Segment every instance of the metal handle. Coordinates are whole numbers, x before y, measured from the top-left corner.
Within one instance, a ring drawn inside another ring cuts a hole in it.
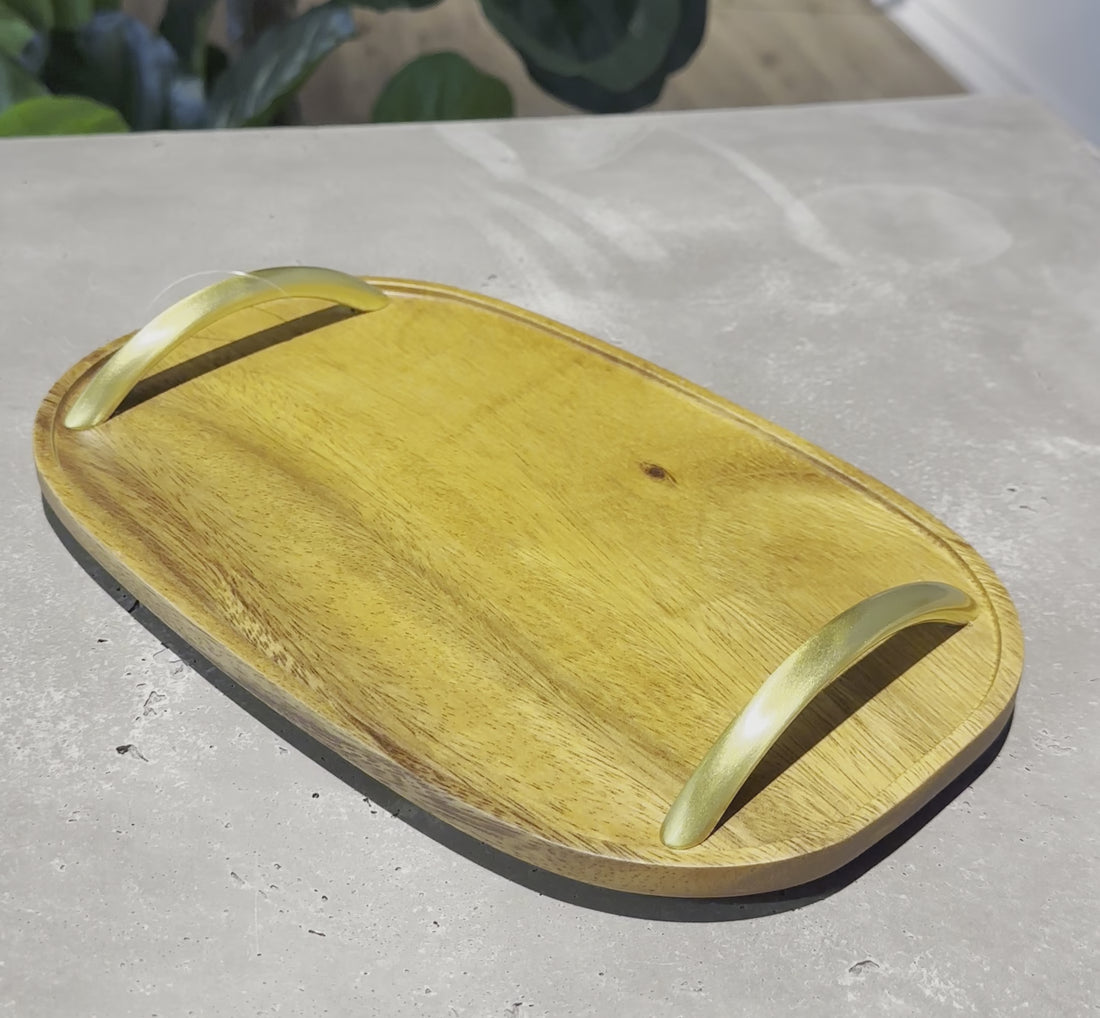
[[[755,767],[797,716],[822,691],[838,677],[900,630],[928,621],[964,625],[976,618],[977,606],[967,594],[945,583],[921,582],[896,587],[870,597],[837,616],[787,658],[765,682],[704,757],[671,806],[661,828],[661,841],[672,849],[690,849],[707,839]]]
[[[213,322],[236,311],[277,299],[301,297],[325,299],[363,311],[373,311],[385,306],[389,300],[381,291],[357,278],[334,270],[293,266],[263,269],[236,275],[207,287],[183,299],[162,312],[135,334],[102,365],[74,402],[64,419],[65,428],[77,430],[91,428],[107,420],[144,373],[178,344]]]

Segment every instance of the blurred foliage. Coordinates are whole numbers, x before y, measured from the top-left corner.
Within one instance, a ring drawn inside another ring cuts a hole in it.
[[[169,0],[156,32],[118,8],[118,0],[0,0],[0,113],[6,134],[88,133],[121,129],[146,130],[258,126],[278,122],[321,60],[354,34],[353,5],[381,11],[432,6],[440,0],[331,0],[297,15],[289,14],[291,0],[262,19],[252,17],[260,0],[229,0],[230,25],[248,25],[236,34],[245,42],[233,58],[207,40],[215,0]],[[590,112],[623,112],[647,106],[658,97],[668,76],[687,62],[701,43],[706,21],[706,0],[479,0],[490,23],[521,57],[531,78],[553,96]],[[396,73],[380,94],[372,115],[375,121],[469,119],[511,116],[514,102],[506,85],[456,53],[435,53],[416,58]]]
[[[373,122],[394,122],[509,117],[514,112],[511,91],[498,79],[481,71],[458,53],[442,52],[423,56],[413,60],[393,76],[383,90],[373,109],[372,118]]]
[[[0,137],[31,135],[57,135],[124,132],[130,128],[115,109],[82,97],[43,95],[13,103],[0,113]]]

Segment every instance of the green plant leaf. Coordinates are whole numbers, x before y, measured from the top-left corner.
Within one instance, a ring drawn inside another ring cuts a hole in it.
[[[681,21],[662,66],[649,77],[631,89],[624,92],[616,92],[605,88],[585,78],[556,75],[525,60],[529,76],[543,89],[557,98],[587,111],[602,113],[620,113],[633,111],[649,105],[658,99],[668,76],[683,67],[691,58],[699,47],[705,32],[708,0],[683,0]]]
[[[0,51],[19,61],[29,42],[37,36],[37,31],[21,17],[0,3]]]
[[[4,52],[0,52],[0,111],[25,99],[46,94],[48,89],[13,58]]]
[[[205,48],[204,61],[204,80],[207,90],[211,89],[214,83],[228,67],[230,62],[229,57],[225,50],[215,44],[207,44]]]
[[[625,92],[615,92],[600,86],[582,77],[568,77],[554,74],[525,61],[526,70],[530,78],[543,90],[558,99],[587,112],[611,114],[629,112],[649,106],[659,98],[667,77],[662,70],[655,73],[633,88]]]
[[[168,0],[158,31],[171,44],[183,66],[200,78],[205,77],[206,38],[215,0]]]
[[[3,0],[0,8],[6,8],[19,17],[37,31],[46,32],[56,29],[70,31],[75,30],[87,22],[97,10],[117,9],[121,0]]]
[[[9,107],[0,113],[0,137],[85,134],[126,132],[129,126],[115,109],[82,97],[45,95],[24,100]]]
[[[213,126],[255,126],[269,123],[283,105],[305,81],[324,57],[354,34],[354,24],[350,9],[342,4],[328,3],[310,10],[291,21],[270,28],[230,66],[215,84],[210,99]]]
[[[94,0],[53,0],[53,26],[54,30],[74,31],[80,28],[88,22],[96,12],[96,5]]]
[[[680,70],[692,59],[702,42],[706,30],[708,0],[683,0],[680,23],[665,61],[664,71],[669,75]]]
[[[413,60],[396,73],[385,86],[373,109],[372,120],[376,122],[394,122],[497,118],[512,116],[513,100],[510,90],[502,81],[481,71],[458,53],[442,52],[423,56]]]
[[[152,33],[145,25],[123,12],[98,12],[78,32],[53,32],[51,50],[43,70],[43,80],[53,93],[83,95],[117,109],[134,130],[150,130],[172,126],[170,95],[175,79],[180,75],[176,54],[166,40]]]
[[[681,22],[681,0],[492,0],[480,0],[488,20],[529,65],[561,77],[579,77],[611,92],[626,92],[642,84],[663,66]]]
[[[11,57],[32,75],[37,75],[41,69],[49,49],[49,36],[47,32],[35,29],[31,24],[0,0],[0,53],[4,53]]]
[[[54,21],[53,0],[4,0],[4,7],[38,32],[47,32],[53,27]]]

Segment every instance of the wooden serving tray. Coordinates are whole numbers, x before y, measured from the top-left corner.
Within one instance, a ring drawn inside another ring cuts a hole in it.
[[[129,591],[235,680],[351,762],[443,820],[512,855],[581,881],[652,894],[706,896],[768,891],[819,877],[853,858],[918,809],[989,746],[1009,717],[1022,666],[1020,626],[1007,594],[984,561],[957,535],[896,493],[794,435],[627,353],[517,307],[441,285],[377,278],[371,287],[323,270],[266,270],[267,294],[234,281],[191,298],[152,324],[93,382],[123,338],[94,351],[57,381],[36,416],[35,455],[44,496],[66,528]],[[718,740],[708,771],[696,770]]]

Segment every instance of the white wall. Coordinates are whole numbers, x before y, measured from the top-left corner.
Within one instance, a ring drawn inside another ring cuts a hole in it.
[[[984,92],[1027,92],[1035,95],[1094,143],[1100,143],[1100,0],[878,0],[880,6],[929,52],[933,54],[969,88]]]

